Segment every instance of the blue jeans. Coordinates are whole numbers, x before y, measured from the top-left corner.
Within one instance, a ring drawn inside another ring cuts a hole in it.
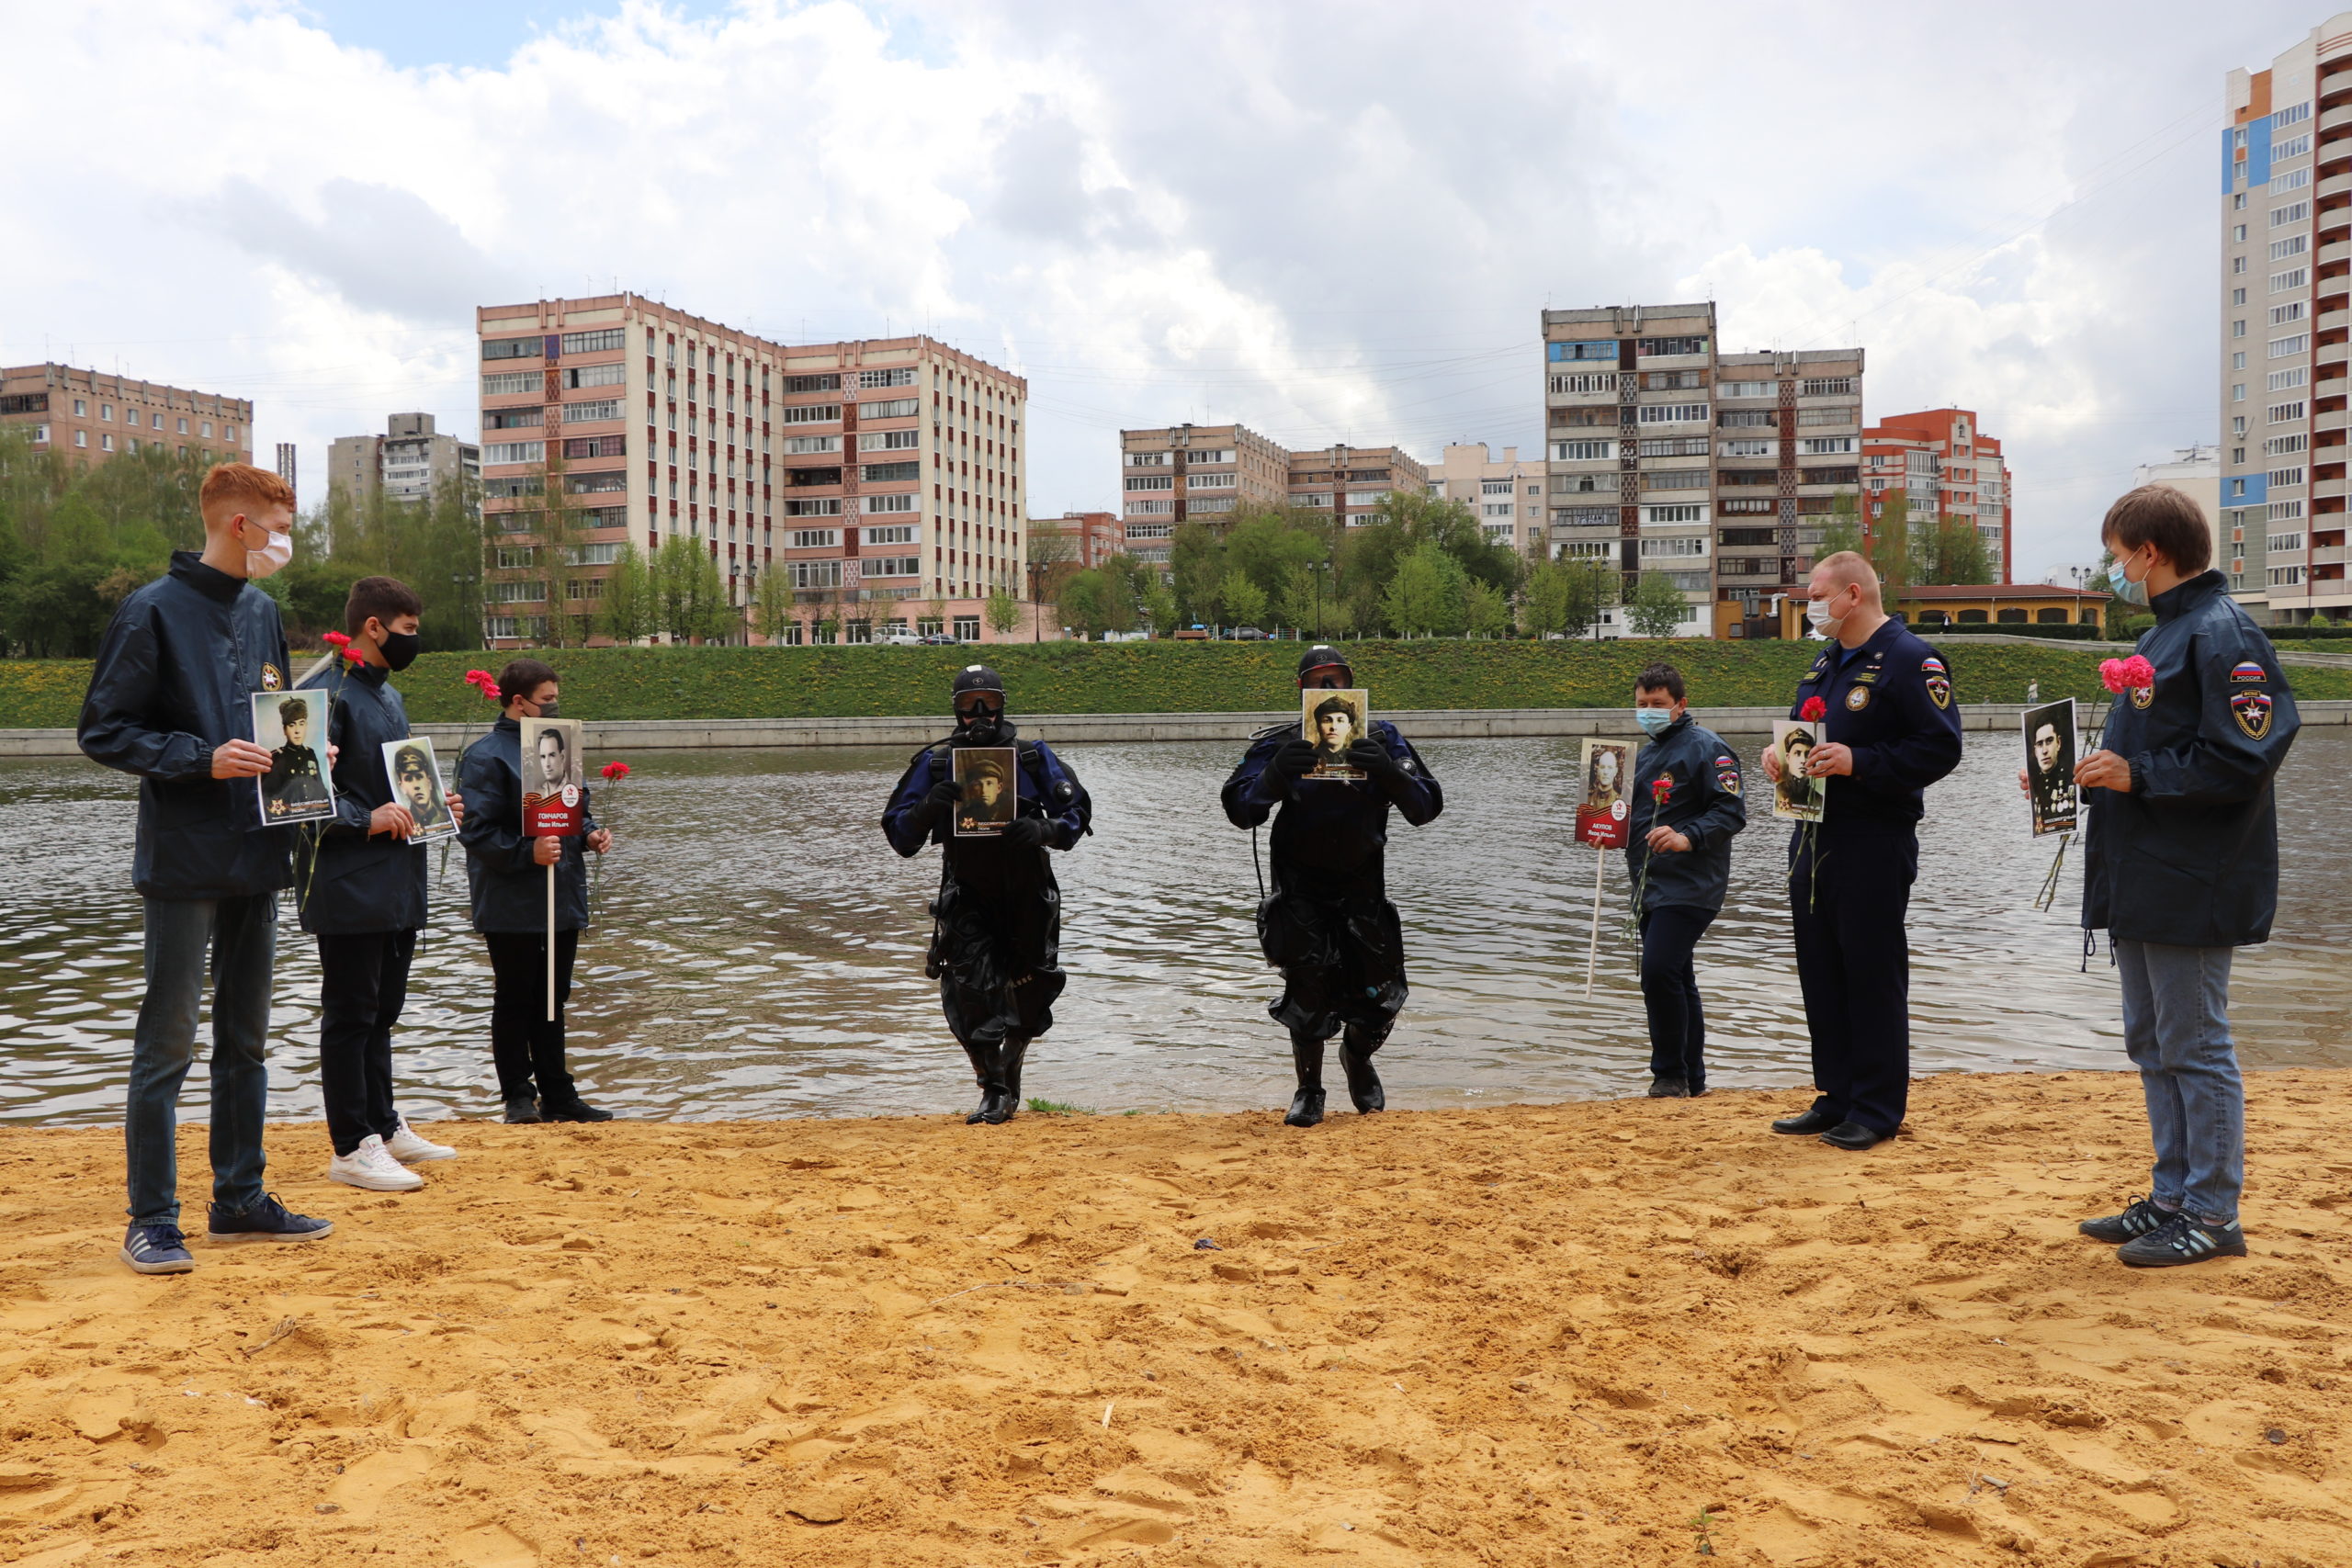
[[[129,1213],[133,1224],[178,1224],[175,1126],[178,1094],[193,1062],[208,954],[211,962],[213,1046],[209,1069],[210,1090],[209,1155],[214,1175],[213,1201],[225,1210],[243,1211],[264,1197],[263,1129],[268,1085],[265,1060],[277,930],[277,896],[273,893],[214,900],[144,899],[146,989],[134,1031],[126,1122]]]
[[[2155,1152],[2151,1197],[2161,1206],[2184,1208],[2205,1222],[2222,1223],[2237,1217],[2245,1167],[2244,1090],[2225,1010],[2233,949],[2185,947],[2118,940],[2113,944],[2120,977],[2126,1049],[2141,1074]]]

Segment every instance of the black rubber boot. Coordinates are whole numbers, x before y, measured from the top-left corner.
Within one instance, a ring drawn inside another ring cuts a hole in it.
[[[978,1106],[965,1118],[967,1125],[981,1123],[986,1118],[990,1104],[989,1092],[989,1052],[983,1048],[965,1043],[964,1047],[973,1070],[981,1097]]]
[[[1295,1034],[1292,1039],[1297,1089],[1284,1121],[1287,1125],[1310,1128],[1323,1121],[1326,1096],[1322,1082],[1326,1042],[1307,1039]]]
[[[1351,1029],[1343,1034],[1339,1058],[1345,1073],[1351,1101],[1359,1113],[1373,1113],[1385,1110],[1385,1091],[1371,1058],[1379,1048],[1379,1041],[1365,1046],[1357,1032]]]
[[[1001,1041],[983,1050],[985,1070],[979,1119],[989,1125],[1001,1124],[1012,1119],[1017,1106],[1008,1081],[1014,1047],[1006,1042]]]
[[[1009,1035],[1002,1048],[1002,1080],[1006,1096],[1005,1119],[1010,1120],[1019,1112],[1023,1105],[1022,1075],[1029,1043],[1028,1039]]]

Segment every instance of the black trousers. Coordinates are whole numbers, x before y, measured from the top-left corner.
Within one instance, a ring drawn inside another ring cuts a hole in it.
[[[565,1062],[563,1012],[571,991],[579,931],[559,931],[555,938],[557,1018],[547,1021],[546,992],[547,938],[543,932],[483,932],[495,976],[491,1029],[492,1045],[502,1099],[536,1098],[544,1102],[564,1102],[577,1093]]]
[[[1641,919],[1640,983],[1645,1004],[1652,1047],[1650,1069],[1653,1077],[1684,1078],[1694,1096],[1703,1089],[1705,1075],[1703,1056],[1705,1028],[1701,995],[1695,980],[1694,948],[1715,917],[1715,911],[1690,906],[1669,906],[1645,910]]]
[[[403,1009],[417,933],[414,930],[353,934],[319,934],[317,940],[322,980],[320,1038],[321,1087],[331,1140],[336,1155],[349,1155],[369,1134],[390,1138],[397,1128],[390,1039]]]
[[[1907,898],[1917,869],[1917,840],[1911,825],[1852,821],[1820,824],[1809,842],[1802,829],[1792,835],[1791,864],[1795,951],[1811,1043],[1817,1107],[1884,1134],[1897,1130],[1905,1115],[1909,1073]]]

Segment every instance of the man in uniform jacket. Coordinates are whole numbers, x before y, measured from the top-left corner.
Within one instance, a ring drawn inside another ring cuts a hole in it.
[[[605,853],[613,838],[593,817],[591,791],[582,790],[582,833],[565,837],[532,837],[524,832],[525,774],[519,738],[523,717],[559,717],[560,687],[555,670],[538,660],[516,659],[498,675],[503,715],[460,758],[458,792],[468,804],[458,837],[465,847],[473,929],[482,935],[494,973],[491,1041],[506,1122],[608,1122],[612,1113],[583,1101],[567,1065],[564,1020],[581,931],[589,922],[586,852]],[[555,866],[555,1016],[549,1020],[546,996],[548,956],[547,867]],[[539,763],[533,759],[531,778],[539,780]]]
[[[1650,1098],[1694,1098],[1705,1092],[1704,1021],[1693,957],[1696,944],[1720,911],[1728,889],[1732,840],[1746,825],[1743,783],[1737,756],[1721,738],[1695,722],[1687,712],[1685,679],[1674,666],[1652,664],[1636,678],[1634,717],[1650,739],[1635,760],[1632,800],[1634,830],[1625,848],[1628,874],[1638,890],[1637,921],[1642,942],[1640,977],[1652,1043]]]
[[[1091,830],[1091,800],[1069,766],[1042,741],[1021,739],[1006,714],[1006,691],[996,671],[976,663],[957,672],[951,688],[956,733],[916,754],[894,788],[880,824],[895,852],[910,858],[933,842],[943,848],[941,886],[931,909],[935,923],[925,972],[939,982],[943,1015],[974,1070],[981,1100],[966,1122],[1001,1124],[1018,1112],[1025,1051],[1053,1023],[1051,1007],[1067,982],[1058,962],[1059,893],[1047,849],[1067,852]],[[972,748],[1014,748],[1017,756],[1016,816],[1000,830],[985,837],[962,837],[953,831],[964,790],[953,779],[954,752]]]
[[[263,820],[254,781],[270,769],[272,755],[253,739],[250,694],[285,689],[289,659],[276,603],[249,581],[277,570],[290,556],[293,493],[279,477],[246,464],[211,468],[198,492],[206,538],[203,552],[175,551],[167,575],[128,594],[106,631],[77,725],[78,745],[91,760],[141,778],[132,880],[143,904],[145,990],[134,1029],[125,1129],[130,1223],[119,1256],[137,1273],[183,1273],[197,1266],[180,1229],[175,1134],[177,1095],[192,1062],[209,958],[212,993],[209,1148],[214,1181],[207,1231],[212,1243],[311,1240],[329,1234],[332,1223],[289,1213],[265,1189],[262,1136],[267,1089],[266,1062],[278,890],[288,886],[291,831]]]
[[[345,625],[362,662],[335,658],[306,676],[300,685],[332,692],[328,737],[335,748],[335,812],[299,856],[297,891],[301,924],[316,940],[321,964],[320,1067],[322,1094],[333,1152],[327,1179],[364,1190],[405,1192],[424,1185],[408,1164],[455,1157],[456,1151],[416,1134],[395,1106],[390,1037],[402,1010],[417,937],[426,919],[427,850],[408,840],[420,828],[408,800],[387,773],[385,745],[408,739],[411,731],[402,699],[388,677],[414,660],[422,604],[409,587],[387,576],[356,581],[347,598]],[[462,795],[451,797],[451,809],[462,817]]]
[[[1296,1089],[1284,1122],[1302,1127],[1319,1124],[1326,1106],[1322,1075],[1328,1040],[1342,1032],[1340,1055],[1353,1106],[1365,1114],[1385,1108],[1385,1091],[1372,1062],[1408,996],[1399,917],[1385,893],[1385,844],[1390,807],[1417,827],[1435,819],[1443,808],[1442,791],[1410,745],[1390,723],[1378,719],[1344,754],[1355,779],[1309,778],[1319,749],[1289,723],[1259,733],[1222,789],[1222,807],[1235,827],[1252,830],[1276,810],[1269,851],[1274,889],[1258,911],[1263,956],[1283,973],[1284,989],[1267,1010],[1291,1034]],[[1302,690],[1351,688],[1352,672],[1337,649],[1317,645],[1300,657],[1297,683]]]
[[[1824,742],[1806,753],[1805,772],[1826,784],[1821,822],[1792,830],[1790,852],[1794,942],[1818,1098],[1807,1112],[1772,1122],[1775,1133],[1818,1135],[1832,1146],[1860,1151],[1895,1134],[1906,1113],[1909,1070],[1907,898],[1917,870],[1917,824],[1924,815],[1924,789],[1953,771],[1963,747],[1951,672],[1939,654],[1883,611],[1876,572],[1861,555],[1841,551],[1815,565],[1808,584],[1810,623],[1829,640],[1801,684],[1787,716],[1798,720],[1816,697],[1826,710]],[[1768,750],[1765,770],[1777,787],[1781,761]]]
[[[2118,1259],[2132,1266],[2171,1266],[2247,1252],[2238,1213],[2245,1166],[2244,1092],[2226,1012],[2233,949],[2267,941],[2275,913],[2278,866],[2274,780],[2300,725],[2294,700],[2268,639],[2230,596],[2223,574],[2211,569],[2211,535],[2196,504],[2177,491],[2149,485],[2125,494],[2107,513],[2101,537],[2115,558],[2120,597],[2151,605],[2157,620],[2135,649],[2152,679],[2125,685],[2108,708],[2101,747],[2078,762],[2075,775],[2088,808],[2082,921],[2087,931],[2108,930],[2120,979],[2125,1047],[2141,1074],[2155,1156],[2151,1193],[2116,1214],[2082,1222],[2082,1233],[2118,1246]]]

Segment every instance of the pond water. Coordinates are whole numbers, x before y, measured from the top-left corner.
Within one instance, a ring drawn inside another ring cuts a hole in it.
[[[903,862],[885,846],[876,822],[902,751],[646,752],[600,804],[620,843],[605,865],[572,1011],[572,1060],[588,1096],[627,1116],[698,1118],[923,1112],[967,1109],[974,1091],[921,968],[936,852]],[[1629,891],[1619,860],[1607,867],[1597,983],[1584,997],[1595,858],[1566,841],[1576,740],[1435,741],[1422,748],[1450,802],[1439,822],[1393,834],[1389,881],[1405,922],[1414,996],[1381,1062],[1395,1107],[1637,1094],[1646,1084],[1646,1037],[1623,917]],[[1237,745],[1159,744],[1069,749],[1097,802],[1096,834],[1058,862],[1067,911],[1058,1027],[1031,1052],[1027,1093],[1104,1111],[1276,1107],[1290,1092],[1286,1042],[1262,1010],[1277,986],[1255,952],[1250,839],[1226,824],[1216,800]],[[2030,907],[2055,846],[2026,836],[2012,739],[1972,735],[1962,768],[1932,793],[1911,918],[1917,1071],[2122,1067],[2114,975],[2103,952],[2083,971],[2075,856],[2052,911]],[[0,914],[0,1122],[90,1124],[119,1121],[141,974],[140,906],[130,887],[131,783],[79,761],[0,762],[0,874],[12,892]],[[2352,975],[2352,908],[2335,896],[2352,866],[2352,831],[2327,801],[2352,761],[2352,732],[2307,730],[2281,779],[2285,868],[2278,941],[2240,956],[2233,1014],[2249,1066],[2352,1065],[2342,1001]],[[1732,898],[1700,950],[1715,1084],[1798,1087],[1808,1073],[1782,884],[1786,828],[1765,819],[1738,838]],[[464,920],[461,851],[442,874],[396,1054],[403,1108],[419,1120],[497,1111],[486,1043],[490,971]],[[315,1118],[318,967],[288,912],[272,1027],[271,1115]],[[204,1114],[201,1066],[183,1097],[188,1114]],[[1738,743],[1753,777],[1761,738]]]

